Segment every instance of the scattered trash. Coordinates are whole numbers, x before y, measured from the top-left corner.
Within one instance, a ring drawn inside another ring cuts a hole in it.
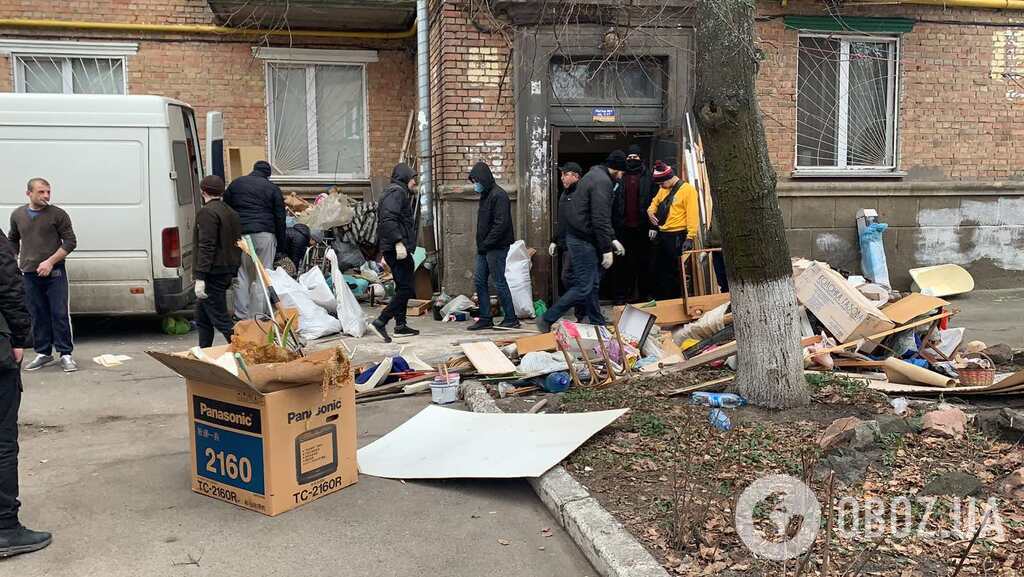
[[[893,408],[895,415],[902,416],[906,415],[909,409],[909,403],[906,397],[898,397],[890,400],[890,404]]]
[[[689,404],[709,407],[722,408],[738,408],[746,405],[747,401],[740,395],[728,393],[694,392],[691,396]]]
[[[505,276],[513,301],[515,312],[519,318],[532,318],[536,314],[532,294],[532,289],[530,272],[531,266],[531,259],[523,240],[518,240],[510,246],[507,254],[505,268]]]
[[[446,373],[434,377],[433,381],[430,385],[432,400],[434,404],[442,405],[454,403],[458,400],[458,392],[460,381],[460,375],[457,373]]]
[[[131,357],[126,355],[108,354],[104,354],[91,359],[96,363],[106,368],[121,366],[126,361],[131,360]]]
[[[889,226],[879,221],[879,215],[875,209],[860,209],[857,213],[857,222],[859,242],[861,253],[861,267],[865,277],[887,289],[891,286],[882,236]]]
[[[560,393],[568,390],[571,380],[570,375],[566,372],[555,372],[546,376],[543,382],[542,388],[549,393]]]
[[[728,431],[732,429],[731,421],[728,416],[722,409],[714,408],[708,413],[708,419],[711,425],[720,430],[724,431]]]
[[[975,283],[970,273],[960,266],[953,264],[947,264],[908,270],[909,274],[913,280],[912,290],[924,294],[936,297],[941,297],[967,293],[974,289]]]

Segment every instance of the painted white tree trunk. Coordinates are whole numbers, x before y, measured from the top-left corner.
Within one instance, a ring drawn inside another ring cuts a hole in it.
[[[778,409],[802,405],[809,402],[809,389],[803,376],[801,338],[793,280],[786,277],[778,279],[754,283],[741,281],[730,282],[737,346],[737,372],[736,383],[740,394],[761,406]]]

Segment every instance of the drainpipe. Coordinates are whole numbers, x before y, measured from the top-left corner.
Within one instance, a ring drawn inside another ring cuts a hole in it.
[[[890,0],[885,2],[863,1],[858,1],[847,3],[851,6],[861,5],[892,4],[906,4],[927,5],[947,7],[958,7],[979,9],[1016,10],[1024,10],[1024,0],[896,0],[894,1]]]
[[[142,33],[160,33],[235,36],[266,36],[298,38],[314,37],[322,38],[366,39],[387,40],[408,38],[415,34],[415,24],[405,31],[350,31],[328,30],[304,30],[237,28],[212,25],[190,24],[156,24],[40,19],[0,18],[0,28],[42,29]]]
[[[416,22],[417,48],[418,105],[417,116],[419,155],[418,177],[421,224],[423,228],[432,232],[432,238],[427,238],[427,253],[436,252],[439,235],[435,225],[434,210],[432,194],[431,137],[429,46],[429,21],[428,0],[417,0],[417,18]]]

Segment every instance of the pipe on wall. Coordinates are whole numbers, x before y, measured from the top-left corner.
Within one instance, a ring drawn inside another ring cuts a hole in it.
[[[417,73],[418,99],[417,118],[419,161],[418,169],[419,197],[422,227],[433,232],[433,246],[426,247],[429,253],[436,248],[439,232],[435,226],[434,210],[432,192],[431,135],[430,79],[429,56],[429,21],[428,0],[417,0]]]
[[[851,6],[861,5],[896,4],[901,5],[905,4],[938,6],[945,7],[958,7],[980,9],[1024,10],[1024,0],[891,0],[893,1],[877,2],[872,1],[862,2],[855,1],[847,4]]]
[[[213,25],[191,24],[157,24],[36,19],[2,18],[0,22],[0,28],[42,29],[115,32],[132,33],[159,33],[236,36],[263,36],[304,38],[308,37],[323,38],[367,39],[387,40],[410,38],[418,32],[415,21],[409,29],[402,31],[363,31],[260,29],[254,28],[236,28]]]

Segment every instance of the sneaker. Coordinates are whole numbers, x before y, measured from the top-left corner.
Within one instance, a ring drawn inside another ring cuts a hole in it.
[[[55,361],[53,355],[47,355],[37,354],[36,358],[26,366],[24,368],[25,371],[34,371],[39,369]]]
[[[481,319],[477,321],[473,324],[468,327],[467,326],[467,330],[474,331],[484,330],[493,328],[493,324],[492,321],[485,321]]]
[[[516,319],[504,319],[498,326],[502,328],[511,329],[517,329],[521,327],[521,323]]]
[[[61,367],[62,367],[64,372],[68,373],[78,371],[78,365],[73,359],[71,355],[61,355],[60,360]]]
[[[45,532],[39,532],[30,530],[20,525],[12,529],[0,530],[0,558],[10,557],[15,555],[37,551],[46,547],[52,542],[52,534]]]
[[[395,327],[394,334],[397,335],[402,335],[415,336],[420,334],[420,331],[412,328],[407,325],[399,325]]]
[[[536,327],[540,333],[547,333],[551,332],[552,323],[548,322],[542,317],[538,317],[535,322]]]
[[[391,337],[388,334],[386,328],[386,324],[378,319],[370,323],[370,327],[376,334],[382,338],[385,343],[391,343],[392,341]]]

